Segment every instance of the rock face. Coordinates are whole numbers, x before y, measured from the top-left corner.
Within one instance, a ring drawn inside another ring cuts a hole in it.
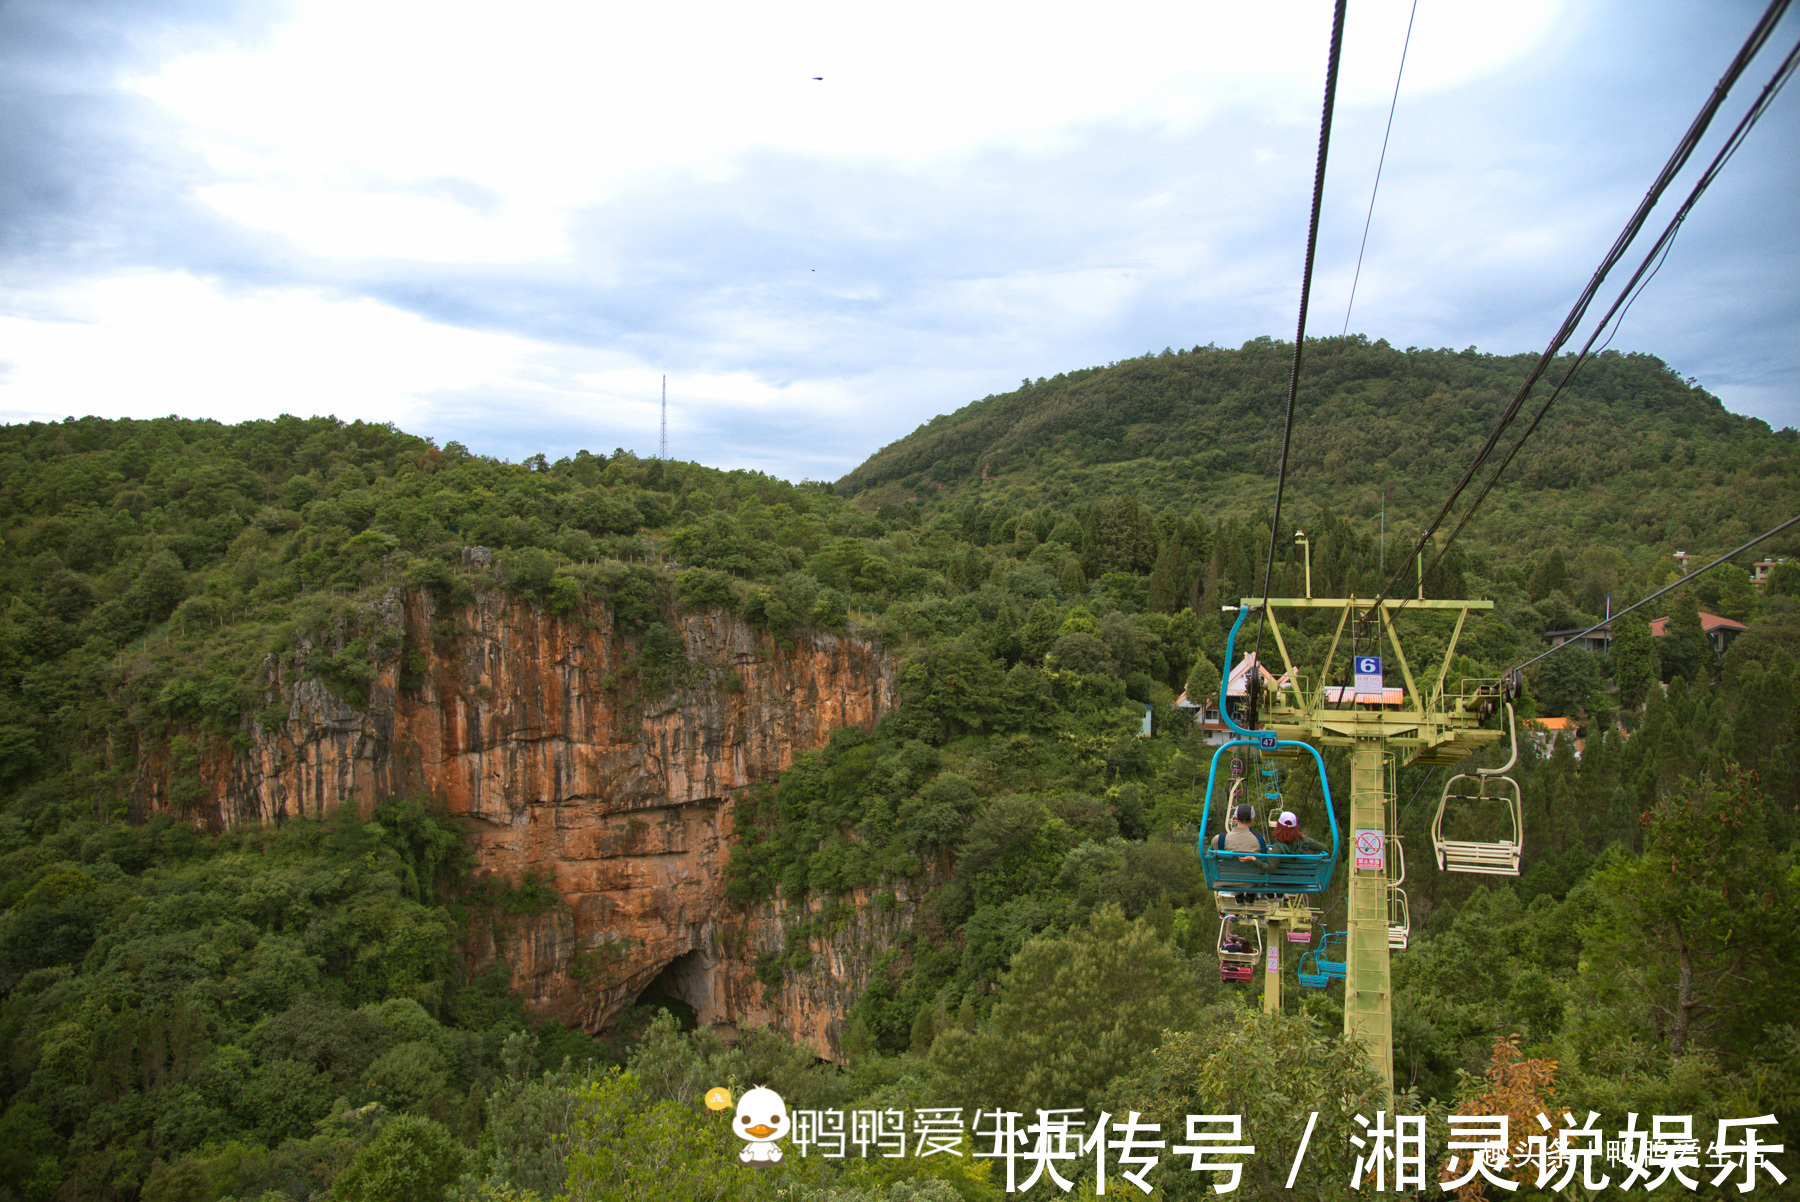
[[[773,780],[797,755],[822,745],[839,726],[871,727],[893,703],[894,666],[878,645],[855,638],[819,633],[788,647],[719,610],[679,615],[673,622],[687,662],[655,682],[642,678],[634,640],[615,638],[609,611],[596,605],[553,616],[544,606],[494,588],[467,606],[442,610],[428,593],[389,593],[370,616],[399,646],[374,657],[375,676],[359,709],[336,698],[317,678],[271,663],[266,698],[287,713],[275,730],[254,725],[248,752],[209,743],[199,765],[200,805],[182,810],[216,826],[318,815],[408,792],[427,792],[469,823],[482,872],[518,880],[528,869],[555,886],[563,905],[470,937],[474,972],[503,956],[532,1012],[599,1032],[651,986],[692,1005],[704,1024],[767,1024],[836,1057],[845,1009],[868,978],[872,959],[910,920],[912,899],[878,909],[859,903],[835,935],[813,942],[813,966],[770,989],[755,974],[757,959],[783,950],[783,903],[734,909],[724,893],[736,789]],[[158,809],[171,806],[166,757],[140,757],[139,802]]]

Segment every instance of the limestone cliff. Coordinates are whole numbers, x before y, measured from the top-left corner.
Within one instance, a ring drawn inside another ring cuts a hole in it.
[[[387,796],[426,791],[468,821],[482,872],[516,879],[528,869],[554,885],[564,904],[495,932],[476,932],[471,951],[476,972],[502,955],[533,1013],[600,1031],[653,982],[717,1026],[763,1022],[836,1056],[845,1008],[867,979],[871,960],[911,916],[911,898],[879,911],[858,904],[837,934],[814,944],[814,965],[770,992],[754,974],[756,959],[783,949],[781,903],[734,911],[723,895],[736,789],[769,780],[840,726],[871,726],[893,703],[894,664],[875,643],[822,632],[787,645],[717,609],[666,617],[686,655],[671,684],[645,688],[633,639],[617,637],[605,606],[580,606],[565,615],[492,586],[467,606],[443,607],[426,592],[389,592],[368,616],[389,634],[360,708],[344,703],[305,669],[312,647],[267,668],[266,700],[286,715],[272,730],[253,723],[247,752],[215,741],[201,758],[199,818],[217,826],[326,813],[348,802],[367,810]],[[169,806],[168,768],[158,756],[140,758],[139,801],[152,808]]]

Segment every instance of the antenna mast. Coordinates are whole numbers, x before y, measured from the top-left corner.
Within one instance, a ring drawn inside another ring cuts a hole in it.
[[[662,377],[661,424],[658,459],[667,461],[667,378],[665,373]]]

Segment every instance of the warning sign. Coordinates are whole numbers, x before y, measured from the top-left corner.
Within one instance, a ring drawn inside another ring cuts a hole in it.
[[[1267,950],[1266,965],[1266,971],[1271,974],[1279,974],[1281,970],[1280,965],[1280,953],[1278,944],[1271,943]]]
[[[1355,834],[1354,847],[1354,868],[1361,870],[1384,870],[1384,859],[1385,839],[1384,832],[1380,830],[1357,830]]]

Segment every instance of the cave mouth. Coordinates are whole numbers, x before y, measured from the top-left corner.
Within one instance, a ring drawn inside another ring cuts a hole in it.
[[[673,1016],[682,1031],[693,1031],[699,1027],[698,1007],[694,1004],[701,999],[695,988],[698,977],[706,970],[698,951],[690,951],[676,957],[637,995],[632,1006],[645,1026],[653,1019],[656,1011],[666,1012]]]

